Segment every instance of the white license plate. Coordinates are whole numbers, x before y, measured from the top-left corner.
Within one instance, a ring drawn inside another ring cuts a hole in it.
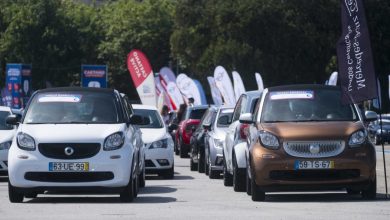
[[[49,162],[49,171],[89,171],[89,163],[87,162]]]
[[[295,168],[296,170],[309,169],[333,169],[334,167],[334,161],[308,161],[296,160],[295,163]]]

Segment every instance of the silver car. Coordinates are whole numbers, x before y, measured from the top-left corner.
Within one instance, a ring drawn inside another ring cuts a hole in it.
[[[205,129],[207,129],[210,131],[206,134],[205,141],[205,155],[206,167],[205,172],[209,177],[211,179],[219,178],[222,172],[223,168],[223,146],[225,142],[225,138],[228,127],[231,122],[233,112],[233,108],[223,107],[211,107],[216,109],[217,113],[211,122],[211,124],[204,124]]]

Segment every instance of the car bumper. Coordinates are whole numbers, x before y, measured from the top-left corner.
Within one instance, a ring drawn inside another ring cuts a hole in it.
[[[12,146],[10,151],[9,172],[9,178],[12,185],[19,188],[64,188],[68,187],[72,188],[83,187],[109,187],[107,188],[123,187],[128,184],[130,177],[133,160],[127,156],[122,155],[132,155],[132,150],[128,147],[122,147],[121,149],[112,151],[101,151],[96,155],[90,158],[73,160],[55,159],[45,157],[38,152],[38,150],[32,151],[25,151],[20,149],[16,146]],[[79,172],[55,171],[49,171],[49,162],[87,162],[89,165],[89,171]]]
[[[214,147],[213,143],[212,145],[211,143],[210,150],[210,158],[211,166],[213,170],[218,170],[222,171],[223,169],[223,149],[218,147]]]
[[[256,184],[261,187],[264,191],[282,191],[286,190],[290,191],[299,190],[326,190],[348,188],[365,188],[369,182],[374,180],[376,175],[376,158],[374,148],[367,146],[356,149],[348,149],[341,154],[335,157],[325,158],[299,158],[290,156],[284,153],[280,153],[282,150],[277,153],[275,151],[262,149],[257,151],[252,152],[253,158],[252,165],[252,171],[254,172]],[[334,161],[334,168],[330,169],[316,169],[302,170],[294,168],[297,160],[316,161]],[[267,155],[267,158],[263,158],[262,155]]]
[[[162,148],[160,149],[149,149],[145,150],[145,167],[146,171],[152,170],[156,170],[171,169],[174,164],[174,160],[173,149],[169,148],[164,149]]]

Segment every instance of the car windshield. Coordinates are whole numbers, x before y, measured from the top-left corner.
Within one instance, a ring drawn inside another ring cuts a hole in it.
[[[201,119],[205,112],[206,112],[207,108],[203,108],[205,109],[192,109],[188,111],[187,112],[186,117],[184,118],[189,119]]]
[[[148,124],[140,125],[138,126],[141,128],[156,128],[154,129],[162,128],[164,127],[163,123],[159,114],[158,111],[154,110],[142,109],[134,109],[134,114],[137,115],[150,119]]]
[[[7,116],[8,116],[11,114],[7,111],[0,111],[0,130],[12,130],[13,128],[12,126],[7,124],[6,121]]]
[[[327,89],[319,89],[317,90],[285,91],[275,91],[269,92],[265,100],[261,121],[266,123],[269,122],[284,122],[317,121],[355,121],[359,119],[353,105],[343,104],[341,101],[341,93],[339,90]]]
[[[74,123],[97,124],[102,124],[119,123],[119,117],[114,95],[110,93],[82,91],[78,91],[76,92],[70,91],[68,92],[56,92],[40,93],[35,95],[30,105],[27,110],[24,123],[31,124],[70,124]]]

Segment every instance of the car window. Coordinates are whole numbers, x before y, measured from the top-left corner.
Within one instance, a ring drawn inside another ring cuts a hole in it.
[[[230,123],[228,122],[230,122],[233,115],[233,112],[221,112],[219,115],[217,122],[217,127],[228,127]]]
[[[192,109],[188,111],[188,117],[185,118],[187,119],[201,119],[205,112],[206,112],[207,108],[203,108],[205,109]]]
[[[10,112],[6,111],[0,111],[0,130],[12,130],[13,128],[13,126],[7,124],[6,121],[7,116],[11,115],[10,114]]]
[[[145,118],[148,118],[149,122],[148,124],[143,125],[139,125],[140,128],[153,128],[157,129],[159,128],[163,128],[164,126],[158,111],[154,110],[144,109],[134,109],[134,113],[135,115],[139,115]]]
[[[237,102],[233,113],[232,122],[237,121],[239,119],[242,106],[242,102],[244,98],[244,95],[241,95],[241,96]],[[246,100],[246,97],[245,98]]]
[[[354,121],[358,120],[358,116],[353,106],[354,105],[344,105],[341,101],[341,92],[338,90],[307,90],[303,91],[277,91],[268,93],[264,103],[264,106],[262,116],[262,122],[272,122],[305,121]]]
[[[57,92],[39,93],[34,96],[28,108],[24,119],[24,123],[33,124],[57,123],[61,124],[72,123],[119,123],[121,119],[119,112],[120,107],[114,94],[108,93],[84,91],[79,91],[75,92],[69,91]]]

